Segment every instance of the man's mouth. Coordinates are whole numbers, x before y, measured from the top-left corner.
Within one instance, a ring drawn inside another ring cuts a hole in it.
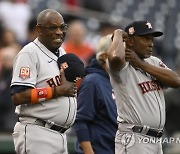
[[[62,41],[62,39],[60,38],[52,40],[57,43],[61,43]]]

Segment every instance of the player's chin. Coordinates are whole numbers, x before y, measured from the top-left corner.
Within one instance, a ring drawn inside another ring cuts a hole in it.
[[[52,44],[53,48],[54,48],[58,49],[62,44],[62,42],[57,42],[53,41]]]
[[[144,57],[147,58],[151,57],[152,56],[152,52],[149,52],[145,54]]]

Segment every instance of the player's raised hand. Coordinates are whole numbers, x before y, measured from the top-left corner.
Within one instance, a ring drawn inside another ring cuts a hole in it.
[[[120,37],[124,39],[123,40],[124,42],[127,37],[127,33],[124,31],[120,29],[116,29],[113,34],[112,36],[112,40],[115,39],[119,39]]]
[[[57,87],[57,95],[64,96],[68,96],[75,97],[77,93],[77,88],[75,83],[73,82],[71,82],[67,81],[64,73],[64,71],[61,67],[60,73],[61,77],[61,83],[59,87]]]

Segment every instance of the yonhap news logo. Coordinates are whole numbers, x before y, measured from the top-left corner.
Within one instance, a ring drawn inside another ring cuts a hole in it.
[[[166,138],[168,137],[163,138],[149,137],[137,137],[138,141],[138,143],[144,143],[145,144],[152,143],[157,144],[155,143],[168,144],[173,144],[171,143],[175,144],[173,143],[177,144],[180,144],[180,137],[172,137]]]

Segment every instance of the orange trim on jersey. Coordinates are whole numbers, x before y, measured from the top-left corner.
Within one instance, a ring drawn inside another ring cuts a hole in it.
[[[52,97],[52,88],[50,87],[47,87],[43,88],[36,88],[31,90],[31,103],[33,104],[47,100],[51,99]]]

